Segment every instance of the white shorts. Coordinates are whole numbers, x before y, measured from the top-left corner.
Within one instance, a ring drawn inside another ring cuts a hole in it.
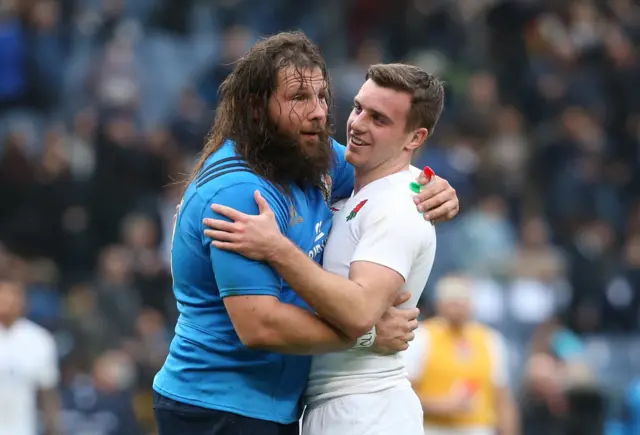
[[[409,387],[402,386],[372,394],[359,394],[349,395],[330,400],[319,405],[307,408],[303,416],[302,429],[302,435],[423,435],[423,416],[421,404],[415,392]]]

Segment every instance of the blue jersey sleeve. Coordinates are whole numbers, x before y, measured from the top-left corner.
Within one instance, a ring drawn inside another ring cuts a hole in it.
[[[335,164],[332,175],[332,189],[331,196],[333,201],[349,197],[353,191],[354,181],[354,167],[346,161],[345,156],[346,147],[333,140],[333,148],[335,156]]]
[[[277,297],[280,292],[282,281],[281,277],[266,263],[253,260],[232,252],[219,249],[211,245],[212,239],[204,235],[204,224],[201,224],[203,228],[201,235],[203,243],[210,251],[210,258],[219,291],[221,297],[237,295],[272,295]],[[228,219],[212,211],[210,205],[214,203],[230,207],[247,214],[255,215],[259,214],[258,207],[254,198],[254,190],[259,190],[275,214],[280,231],[286,233],[288,225],[288,207],[283,194],[262,184],[249,182],[243,182],[219,190],[207,201],[202,218]]]

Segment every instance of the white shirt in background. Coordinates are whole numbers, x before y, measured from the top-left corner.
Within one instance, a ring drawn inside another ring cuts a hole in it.
[[[37,391],[44,389],[50,389],[55,387],[59,380],[56,346],[52,335],[43,328],[26,319],[20,319],[8,328],[0,326],[0,435],[37,435]]]

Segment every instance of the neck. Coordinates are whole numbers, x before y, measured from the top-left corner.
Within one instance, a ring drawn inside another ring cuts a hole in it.
[[[17,317],[8,317],[4,318],[0,318],[0,326],[2,326],[7,329],[11,327],[18,319]]]
[[[394,162],[388,161],[372,169],[363,169],[355,168],[354,193],[355,195],[368,184],[384,177],[409,169],[411,163],[407,161],[402,160]]]
[[[466,322],[462,321],[452,321],[444,317],[440,317],[446,324],[449,329],[453,332],[457,334],[462,332],[465,328]]]

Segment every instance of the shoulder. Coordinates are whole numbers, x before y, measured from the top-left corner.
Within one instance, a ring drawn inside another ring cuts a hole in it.
[[[480,334],[487,342],[491,347],[496,348],[500,351],[506,346],[506,342],[504,336],[497,330],[489,326],[485,325],[481,323],[474,323],[474,328],[477,334]]]
[[[405,184],[389,183],[374,192],[367,198],[362,198],[367,200],[367,209],[365,213],[370,226],[382,222],[386,222],[398,231],[409,232],[415,237],[423,242],[427,242],[435,238],[435,226],[430,222],[425,220],[422,214],[417,210],[416,205],[413,200],[414,194],[409,188],[409,181]]]
[[[254,191],[259,190],[272,207],[288,206],[287,196],[279,188],[254,172],[244,160],[236,156],[214,155],[206,161],[202,169],[190,185],[185,196],[185,207],[195,211],[202,207],[208,208],[212,200],[222,200],[225,205],[235,206],[247,201],[254,205]],[[191,201],[195,202],[189,208],[187,203]]]
[[[21,319],[16,326],[18,329],[20,338],[23,340],[27,340],[30,342],[30,346],[35,346],[37,345],[55,348],[55,341],[52,334],[49,331],[32,321],[27,319]]]
[[[206,198],[213,196],[223,190],[233,187],[237,187],[240,192],[243,188],[260,187],[270,189],[274,186],[267,182],[254,172],[245,161],[237,157],[228,157],[226,158],[213,160],[209,159],[192,183],[192,187],[198,196]]]

